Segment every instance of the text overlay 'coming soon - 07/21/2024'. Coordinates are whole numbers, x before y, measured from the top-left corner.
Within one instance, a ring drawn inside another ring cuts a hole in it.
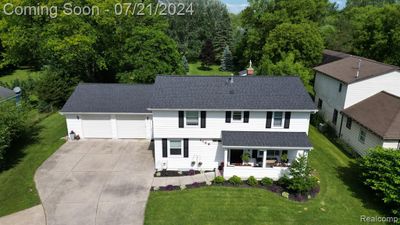
[[[2,14],[8,16],[16,15],[17,16],[47,16],[50,18],[56,18],[60,15],[72,15],[95,16],[103,14],[101,13],[113,14],[119,16],[142,16],[149,15],[172,16],[179,16],[192,15],[194,14],[193,3],[188,4],[180,3],[166,3],[160,2],[156,4],[146,3],[132,3],[128,2],[124,3],[115,3],[108,7],[93,5],[75,5],[69,2],[60,6],[56,5],[43,5],[39,3],[36,5],[17,5],[13,3],[5,3],[2,8]]]

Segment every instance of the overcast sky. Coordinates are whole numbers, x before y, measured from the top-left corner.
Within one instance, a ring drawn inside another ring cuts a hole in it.
[[[226,3],[230,12],[234,13],[238,13],[245,8],[248,4],[247,0],[221,0]],[[339,8],[343,8],[345,5],[346,0],[331,0],[329,1],[336,2],[339,4]]]

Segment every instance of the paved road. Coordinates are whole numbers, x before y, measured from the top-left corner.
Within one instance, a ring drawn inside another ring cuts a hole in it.
[[[46,215],[47,225],[126,225],[143,224],[144,212],[151,184],[154,165],[153,164],[152,152],[149,148],[149,142],[142,140],[84,140],[86,141],[69,142],[64,145],[54,154],[36,171],[35,180]]]

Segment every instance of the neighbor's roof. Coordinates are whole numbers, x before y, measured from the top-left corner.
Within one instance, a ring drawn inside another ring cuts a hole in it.
[[[0,87],[0,99],[6,99],[12,97],[16,95],[13,90],[7,89],[9,88]]]
[[[309,95],[306,91],[301,81],[298,77],[282,77],[254,76],[237,76],[233,77],[221,76],[157,76],[154,86],[154,92],[153,97],[149,106],[150,109],[222,109],[231,110],[235,109],[264,110],[273,109],[304,110],[317,110]],[[233,82],[229,81],[233,78]]]
[[[400,97],[391,94],[383,91],[364,100],[344,110],[343,109],[343,113],[370,130],[381,137],[385,139],[400,139]]]
[[[398,70],[399,68],[395,66],[382,63],[372,60],[356,56],[349,56],[342,59],[329,63],[315,67],[313,69],[317,71],[345,83],[351,83],[381,75],[394,71]],[[360,69],[358,79],[356,76],[360,60],[361,60]]]
[[[321,65],[333,62],[347,57],[352,56],[349,54],[337,51],[325,49],[323,52],[323,59]]]
[[[222,131],[222,145],[225,146],[251,147],[287,147],[312,148],[312,147],[305,132],[270,132],[236,131]]]
[[[82,83],[78,85],[73,93],[65,104],[61,111],[62,113],[71,112],[92,112],[96,113],[101,112],[132,113],[149,113],[147,107],[153,91],[153,85],[131,84],[111,84],[89,83]]]

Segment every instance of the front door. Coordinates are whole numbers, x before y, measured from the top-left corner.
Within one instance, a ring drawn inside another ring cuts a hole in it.
[[[233,164],[242,164],[242,160],[243,150],[230,150],[230,163]]]

